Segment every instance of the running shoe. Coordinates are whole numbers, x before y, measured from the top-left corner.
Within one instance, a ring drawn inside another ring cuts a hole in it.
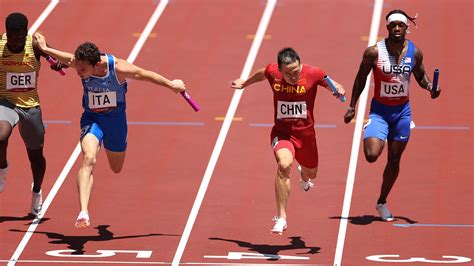
[[[394,221],[394,217],[389,210],[386,203],[382,204],[377,204],[376,206],[376,210],[377,210],[379,214],[381,219],[384,221],[390,221],[388,222]]]
[[[89,227],[90,223],[90,219],[88,214],[89,213],[85,211],[81,211],[78,216],[76,220],[75,225],[76,228],[85,229]]]
[[[304,181],[301,176],[299,181],[300,189],[304,192],[308,192],[314,185],[311,181],[311,179],[308,179],[308,181]],[[301,166],[298,166],[298,170],[300,173],[300,177],[302,173],[302,169]]]
[[[273,228],[272,228],[271,232],[277,234],[282,235],[283,231],[287,229],[287,222],[285,218],[281,218],[277,216],[273,216],[275,217],[272,219],[275,223]]]
[[[38,216],[40,213],[42,209],[42,192],[41,189],[39,193],[36,193],[32,191],[31,211],[32,214],[36,216]]]

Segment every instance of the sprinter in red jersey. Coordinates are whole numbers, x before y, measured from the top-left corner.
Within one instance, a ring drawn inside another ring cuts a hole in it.
[[[271,64],[264,68],[258,70],[245,81],[237,78],[233,83],[231,88],[242,89],[254,83],[267,79],[270,84],[274,97],[274,124],[271,134],[271,143],[278,166],[275,182],[275,189],[277,208],[277,215],[273,219],[275,223],[271,232],[281,234],[287,227],[287,216],[286,211],[290,190],[290,183],[289,174],[294,160],[298,161],[301,175],[300,186],[303,191],[307,191],[314,185],[310,180],[316,178],[318,166],[318,154],[315,136],[313,108],[318,85],[327,88],[332,94],[331,90],[323,79],[325,74],[320,68],[300,63],[300,58],[293,48],[284,48],[278,52],[278,64]],[[335,82],[338,93],[334,96],[339,97],[345,95],[345,91],[339,83]]]

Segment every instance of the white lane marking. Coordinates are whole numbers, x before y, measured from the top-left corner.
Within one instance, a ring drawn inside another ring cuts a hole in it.
[[[173,260],[172,265],[178,266],[187,243],[208,186],[222,148],[243,92],[243,90],[234,90],[234,93],[216,142],[206,169],[197,195],[192,208]],[[258,27],[255,39],[254,39],[245,63],[240,79],[247,79],[249,76],[257,55],[258,51],[260,47],[266,30],[269,23],[276,4],[277,0],[268,0],[263,14]]]
[[[30,35],[36,32],[38,28],[39,28],[49,15],[54,9],[59,2],[59,0],[51,0],[47,7],[44,10],[30,28],[28,32]]]
[[[359,99],[356,123],[354,131],[353,141],[347,178],[342,211],[338,235],[336,247],[336,251],[334,261],[334,265],[337,266],[341,265],[345,239],[351,202],[353,189],[355,180],[355,176],[360,145],[361,139],[364,116],[368,98],[368,94],[370,83],[371,75],[369,73],[364,90]],[[382,12],[383,4],[383,0],[375,0],[371,24],[368,46],[372,46],[376,43]]]

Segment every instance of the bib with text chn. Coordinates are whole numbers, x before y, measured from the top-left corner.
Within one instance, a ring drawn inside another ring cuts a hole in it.
[[[307,106],[305,101],[285,102],[287,101],[278,101],[277,104],[277,119],[290,118],[302,118],[306,119],[307,117]]]

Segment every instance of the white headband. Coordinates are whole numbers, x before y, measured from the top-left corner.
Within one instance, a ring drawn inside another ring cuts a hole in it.
[[[400,13],[394,13],[389,16],[387,20],[387,25],[394,21],[398,21],[402,22],[406,25],[408,25],[408,20],[406,16]]]

